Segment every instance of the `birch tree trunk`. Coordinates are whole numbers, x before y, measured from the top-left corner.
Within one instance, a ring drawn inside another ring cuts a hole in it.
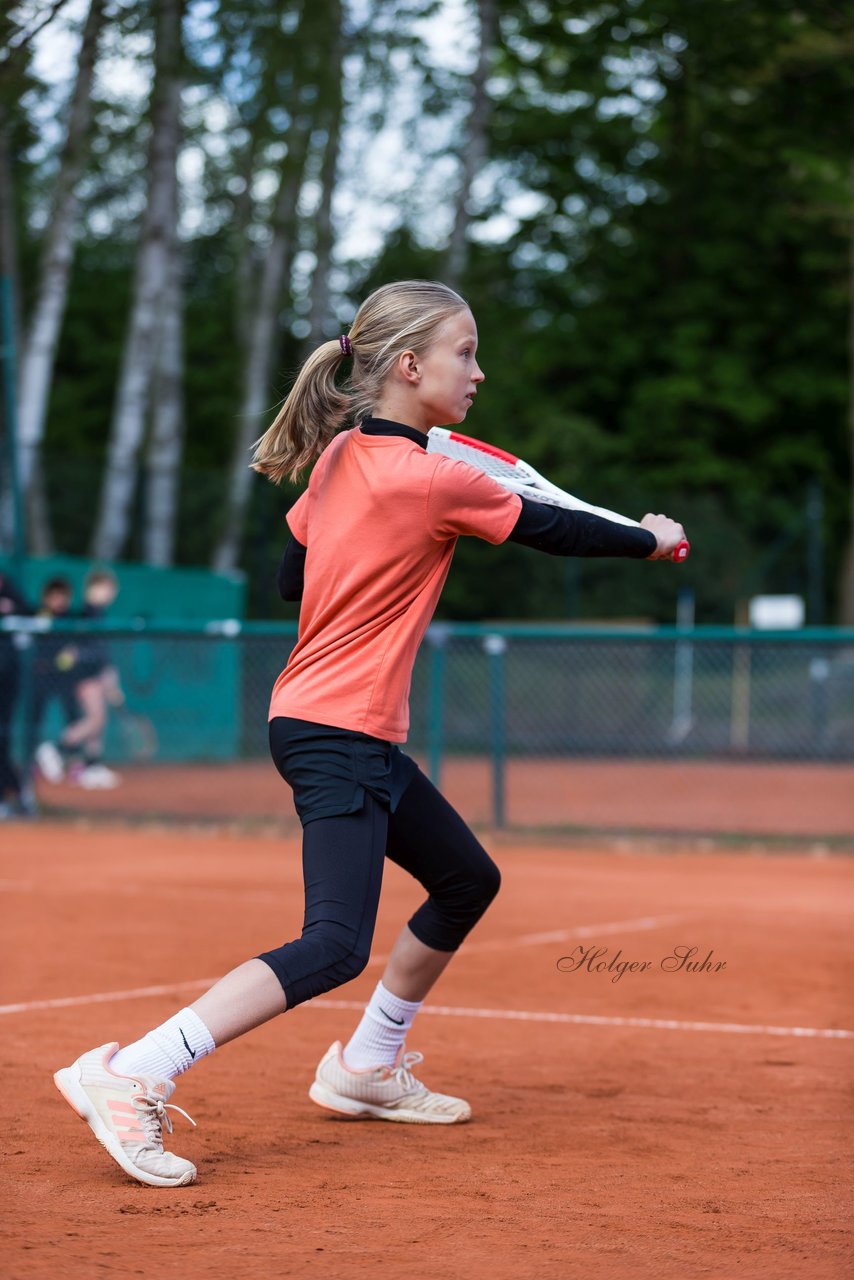
[[[329,83],[328,87],[329,99],[325,122],[326,138],[320,176],[321,200],[314,218],[316,263],[312,278],[309,342],[310,350],[318,345],[327,337],[326,328],[330,318],[330,276],[334,234],[332,219],[332,203],[335,191],[344,111],[343,82],[343,62],[345,54],[345,41],[340,0],[331,0],[329,22],[337,30],[337,38],[330,52]]]
[[[254,170],[257,147],[257,123],[256,119],[248,142],[241,152],[237,173],[244,183],[244,187],[234,200],[230,232],[235,254],[235,286],[234,337],[238,347],[245,351],[248,345],[253,315],[253,302],[255,291],[255,247],[249,232],[255,211],[255,207],[252,195],[252,175]]]
[[[472,77],[471,106],[466,129],[466,141],[462,156],[462,172],[456,204],[454,222],[447,252],[445,275],[448,283],[455,288],[459,286],[467,266],[469,251],[467,232],[470,221],[470,202],[473,184],[487,157],[487,130],[489,111],[489,101],[486,91],[486,83],[491,59],[497,36],[498,26],[496,0],[477,0],[479,27],[478,60]]]
[[[183,306],[184,298],[181,253],[177,232],[177,208],[171,227],[166,282],[161,305],[161,331],[154,391],[154,405],[147,457],[143,538],[143,559],[148,564],[166,566],[173,564],[177,527],[180,469],[183,447],[183,382],[184,360]]]
[[[148,161],[149,177],[147,204],[143,219],[133,284],[131,313],[111,423],[108,455],[92,548],[94,557],[112,560],[120,555],[128,538],[131,508],[137,481],[138,459],[143,438],[160,333],[161,310],[170,262],[169,243],[174,231],[177,174],[176,165],[180,143],[181,69],[181,28],[184,0],[156,0],[155,67],[151,101],[151,138]]]
[[[312,123],[307,111],[302,111],[294,121],[288,135],[289,151],[283,165],[272,221],[272,236],[260,267],[260,286],[245,363],[237,432],[230,470],[223,531],[212,557],[212,567],[220,573],[236,569],[253,473],[249,466],[250,447],[263,428],[262,416],[269,407],[271,369],[278,327],[279,307],[289,278],[294,249],[297,217],[296,207],[302,183]]]
[[[39,475],[38,459],[42,441],[56,353],[68,292],[79,206],[77,186],[87,160],[91,114],[91,91],[99,37],[104,19],[104,0],[91,0],[77,63],[77,75],[68,111],[66,137],[60,160],[53,211],[47,231],[32,313],[22,354],[19,384],[19,424],[18,431],[19,473],[23,494],[28,497],[34,476]],[[41,493],[36,496],[36,511],[45,498]]]

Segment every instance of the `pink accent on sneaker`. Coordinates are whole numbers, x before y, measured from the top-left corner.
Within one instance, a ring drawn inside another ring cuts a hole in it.
[[[108,1098],[107,1104],[112,1115],[114,1128],[121,1141],[127,1141],[133,1139],[144,1140],[144,1134],[139,1122],[139,1115],[132,1103]]]

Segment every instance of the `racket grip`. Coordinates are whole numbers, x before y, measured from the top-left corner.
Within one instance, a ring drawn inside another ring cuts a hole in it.
[[[690,545],[688,541],[683,539],[677,546],[672,554],[671,559],[674,563],[682,563],[687,559],[690,553]]]

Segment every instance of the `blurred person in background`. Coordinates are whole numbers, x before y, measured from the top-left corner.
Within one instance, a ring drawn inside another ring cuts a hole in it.
[[[33,688],[26,734],[26,759],[33,762],[35,772],[52,781],[58,781],[62,775],[61,770],[51,777],[51,759],[46,759],[44,767],[40,759],[41,748],[37,745],[44,718],[51,703],[57,699],[66,721],[76,718],[73,671],[75,651],[69,636],[53,632],[53,624],[70,619],[73,594],[70,580],[58,575],[50,578],[42,585],[36,616],[44,621],[46,629],[35,638],[32,668]]]
[[[70,781],[86,789],[108,789],[119,785],[120,776],[103,763],[104,738],[110,706],[124,705],[124,695],[107,646],[101,637],[94,632],[73,637],[58,655],[61,668],[71,687],[71,702],[67,704],[68,722],[56,740],[42,742],[35,751],[36,765],[48,782]],[[86,577],[83,605],[79,616],[98,622],[118,595],[118,580],[110,570],[95,569]]]
[[[20,771],[13,762],[11,736],[13,718],[20,691],[20,663],[13,633],[4,629],[0,631],[0,820],[27,815],[35,812],[31,789],[23,783]],[[13,580],[6,573],[0,572],[0,620],[31,615],[33,610]]]

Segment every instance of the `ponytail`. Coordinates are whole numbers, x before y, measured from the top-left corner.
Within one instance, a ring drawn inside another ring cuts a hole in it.
[[[338,341],[329,341],[315,350],[302,367],[295,383],[270,427],[255,444],[251,467],[277,484],[286,478],[296,481],[302,472],[323,450],[346,418],[350,405],[350,397],[336,385],[335,375],[344,355]]]
[[[294,481],[322,451],[349,416],[357,422],[371,414],[401,353],[409,348],[421,357],[432,345],[449,317],[468,306],[462,297],[441,283],[416,280],[394,282],[376,289],[362,304],[346,337],[324,343],[307,359],[272,425],[256,443],[251,466],[277,484],[287,477]],[[345,354],[353,359],[351,374],[343,385],[336,384],[336,373]]]

